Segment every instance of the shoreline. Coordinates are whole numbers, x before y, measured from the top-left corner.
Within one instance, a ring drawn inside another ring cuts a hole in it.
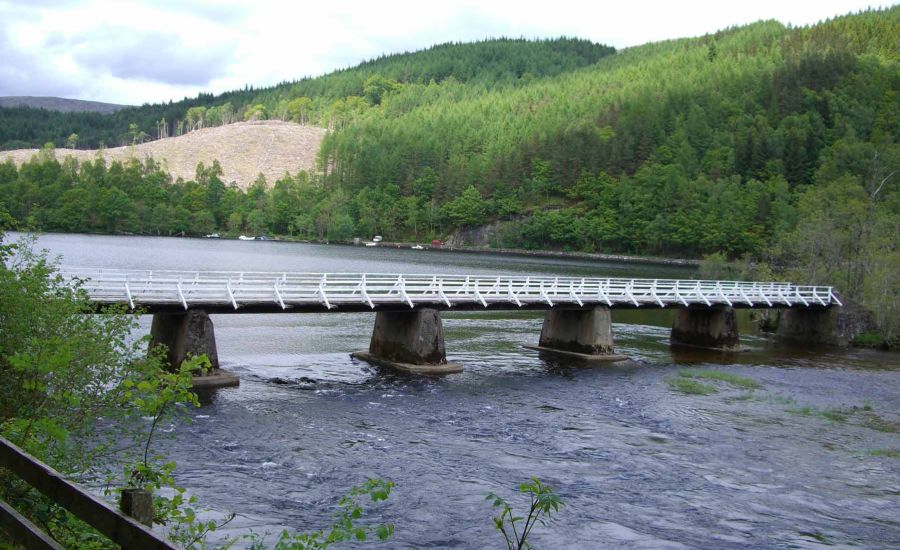
[[[430,245],[421,245],[425,251],[454,252],[476,254],[489,254],[566,259],[577,259],[596,260],[620,263],[633,263],[687,267],[696,267],[700,266],[700,260],[680,258],[672,258],[615,254],[545,250],[534,250],[510,248],[470,247],[434,247]],[[410,248],[418,243],[382,243],[377,243],[373,248]],[[333,243],[321,242],[315,244],[338,244],[350,246],[364,246],[351,243]]]
[[[631,263],[685,267],[698,267],[701,261],[696,259],[598,253],[545,250],[535,250],[508,248],[433,246],[429,244],[410,242],[379,242],[367,248],[411,249],[414,245],[422,246],[422,251],[445,252],[454,252],[472,254],[490,254],[526,257],[587,260],[594,260],[618,263]],[[263,242],[288,243],[365,247],[366,241],[355,242],[349,241],[331,241],[296,239],[280,237],[271,237]],[[208,239],[202,236],[135,234],[88,233],[70,232],[34,232],[34,234],[83,235],[134,237],[148,237]],[[211,240],[240,240],[236,237],[218,237]],[[27,234],[29,231],[7,231],[7,233]]]

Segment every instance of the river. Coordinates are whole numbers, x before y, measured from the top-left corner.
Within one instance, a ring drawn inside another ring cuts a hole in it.
[[[493,511],[485,496],[489,491],[507,497],[519,511],[526,503],[515,495],[516,486],[533,475],[557,489],[567,504],[549,525],[536,527],[531,540],[537,548],[813,548],[822,546],[896,548],[900,545],[900,364],[897,354],[865,350],[802,349],[775,344],[742,322],[743,353],[674,352],[667,346],[672,312],[614,312],[615,347],[635,364],[585,368],[544,361],[521,345],[537,342],[543,315],[529,312],[446,313],[444,322],[448,359],[464,364],[465,372],[436,379],[385,373],[349,358],[350,352],[367,348],[373,314],[214,315],[221,365],[241,375],[241,386],[208,394],[190,424],[169,425],[170,437],[159,444],[178,464],[177,480],[214,512],[235,511],[238,517],[218,536],[252,531],[272,537],[284,528],[307,531],[328,526],[340,495],[370,476],[395,481],[392,497],[365,517],[397,525],[391,541],[365,545],[384,548],[499,548],[505,545],[490,521]],[[38,240],[67,267],[419,273],[505,273],[690,278],[692,269],[541,258],[271,242],[50,234]],[[721,382],[712,395],[685,395],[668,385],[687,367],[719,370],[754,379],[762,388],[749,391]],[[143,317],[142,331],[149,331],[149,317]]]

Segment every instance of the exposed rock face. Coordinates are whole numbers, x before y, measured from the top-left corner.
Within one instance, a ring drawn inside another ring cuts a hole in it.
[[[674,346],[685,346],[706,348],[727,351],[740,351],[740,342],[735,312],[732,307],[716,307],[706,308],[692,307],[678,310],[673,325],[670,342]]]
[[[416,365],[438,365],[447,363],[440,312],[433,309],[422,309],[408,312],[377,312],[369,353],[378,358],[394,362]]]
[[[872,313],[847,299],[839,296],[844,306],[834,306],[827,308],[784,309],[779,312],[776,336],[780,339],[806,344],[845,347],[849,347],[855,337],[862,333],[875,330],[875,325]]]
[[[445,239],[445,246],[452,247],[462,247],[466,246],[483,247],[491,246],[497,242],[504,227],[510,223],[509,221],[496,221],[485,225],[471,228],[461,228],[456,231]]]
[[[598,306],[589,310],[554,309],[546,313],[538,345],[542,348],[548,348],[590,355],[605,355],[614,353],[611,325],[611,314],[609,308],[602,306]]]

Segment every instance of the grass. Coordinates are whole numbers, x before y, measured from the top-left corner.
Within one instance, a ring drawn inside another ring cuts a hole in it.
[[[710,385],[704,384],[692,379],[683,377],[679,377],[667,380],[667,382],[671,388],[682,393],[692,395],[709,395],[717,392],[716,388]]]
[[[852,413],[852,411],[841,409],[824,409],[817,414],[823,418],[835,422],[843,423],[847,420]]]
[[[845,409],[829,409],[819,410],[810,406],[802,406],[804,407],[789,408],[785,410],[789,413],[804,416],[817,416],[834,422],[838,422],[842,423],[846,421],[854,411]]]
[[[759,389],[763,387],[760,383],[753,379],[722,371],[709,369],[686,369],[678,372],[679,377],[691,379],[701,379],[710,380],[727,383],[740,388],[751,390]]]
[[[803,406],[805,407],[791,408],[786,409],[787,413],[803,416],[813,416],[813,408],[809,406]]]
[[[857,335],[853,338],[852,342],[853,346],[875,348],[885,346],[887,339],[881,334],[877,332],[864,332]]]
[[[900,460],[900,449],[880,449],[876,450],[872,450],[867,453],[871,456],[878,457],[896,458]]]
[[[878,431],[886,433],[900,433],[900,422],[890,421],[883,418],[876,414],[870,412],[866,417],[863,424],[866,427]]]
[[[832,408],[820,410],[810,406],[797,407],[785,409],[787,413],[803,416],[817,416],[830,421],[838,423],[843,423],[853,416],[859,415],[862,419],[862,426],[874,430],[886,433],[900,433],[900,422],[888,420],[875,413],[872,405],[867,402],[861,407],[854,406],[850,408]]]

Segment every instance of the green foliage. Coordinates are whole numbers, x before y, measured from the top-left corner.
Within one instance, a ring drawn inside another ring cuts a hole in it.
[[[382,541],[386,540],[394,534],[394,524],[359,524],[364,512],[363,500],[367,497],[374,504],[388,499],[394,486],[393,482],[379,479],[370,479],[366,482],[353,487],[339,502],[335,522],[329,529],[306,533],[292,533],[286,530],[281,533],[274,547],[277,550],[320,550],[342,542],[368,540],[373,536]],[[266,548],[259,536],[250,538],[254,541],[250,548],[259,549]]]
[[[868,453],[870,456],[891,458],[900,459],[900,449],[879,449],[877,450],[873,450]]]
[[[890,345],[885,340],[883,334],[876,332],[865,332],[857,335],[853,338],[852,342],[854,346],[863,347],[868,347],[873,348],[886,346]]]
[[[691,379],[703,379],[724,382],[745,389],[751,390],[763,388],[761,384],[755,380],[724,371],[708,369],[685,369],[678,372],[679,377]]]
[[[206,126],[226,124],[240,120],[275,118],[324,125],[341,115],[334,110],[347,109],[347,97],[356,97],[365,109],[371,106],[386,106],[384,100],[402,85],[412,84],[417,91],[431,83],[455,82],[486,88],[502,89],[520,86],[541,77],[556,75],[587,66],[616,51],[612,48],[580,39],[560,38],[551,40],[495,39],[467,44],[441,44],[420,52],[388,55],[316,78],[308,78],[263,89],[248,88],[225,93],[218,96],[203,93],[181,101],[126,108],[111,114],[87,113],[66,113],[30,108],[0,108],[0,150],[37,147],[46,142],[65,143],[68,136],[77,131],[82,147],[96,148],[102,145],[125,145],[139,140],[137,136],[172,136]],[[417,102],[415,95],[407,96],[394,107],[404,109]],[[350,110],[360,106],[356,100],[351,100]],[[130,123],[135,125],[134,132],[129,129]]]
[[[113,308],[98,316],[85,314],[94,311],[83,290],[66,285],[55,271],[55,266],[33,248],[33,242],[25,238],[17,244],[0,247],[0,349],[0,369],[5,381],[0,390],[0,429],[5,437],[66,473],[79,473],[98,457],[109,451],[94,420],[100,416],[125,420],[124,416],[136,418],[137,411],[129,402],[124,381],[135,378],[148,378],[161,370],[159,357],[145,355],[146,341],[131,342],[130,333],[137,327],[137,317]]]
[[[154,523],[168,526],[167,537],[186,549],[205,548],[207,536],[233,520],[235,514],[231,513],[221,520],[203,520],[198,517],[198,500],[194,495],[187,496],[185,488],[177,484],[174,476],[176,464],[160,454],[151,454],[152,441],[161,423],[176,420],[187,421],[186,407],[199,407],[198,397],[192,392],[193,376],[204,373],[211,367],[207,356],[197,356],[184,361],[177,371],[165,371],[143,379],[126,379],[123,384],[126,389],[125,397],[136,407],[142,418],[149,419],[149,426],[131,435],[136,438],[143,437],[142,452],[135,463],[124,465],[124,488],[138,488],[153,492]],[[227,548],[238,540],[227,537],[220,547]],[[165,354],[160,346],[154,353]]]
[[[463,192],[459,197],[445,204],[442,210],[443,215],[452,225],[463,227],[469,227],[478,225],[482,223],[486,220],[486,205],[480,193],[474,186],[470,185]]]
[[[453,231],[502,220],[502,246],[707,258],[702,269],[705,276],[734,279],[780,279],[834,285],[844,295],[873,310],[882,339],[895,343],[900,332],[900,253],[896,246],[900,220],[900,100],[900,54],[895,37],[900,7],[866,11],[797,29],[769,21],[730,29],[708,36],[649,44],[619,52],[584,41],[564,39],[548,41],[501,40],[438,46],[423,52],[390,56],[315,79],[181,102],[153,112],[151,119],[209,124],[239,119],[273,117],[330,127],[320,153],[321,173],[287,175],[268,188],[255,184],[245,192],[221,182],[221,174],[198,170],[196,181],[173,182],[153,163],[60,162],[49,149],[19,168],[0,163],[0,202],[21,226],[49,230],[156,234],[265,233],[332,241],[379,234],[390,240],[445,238]],[[91,142],[88,129],[59,123],[60,135],[42,135],[59,143],[76,130],[81,144]],[[139,111],[117,111],[123,133]],[[45,120],[44,112],[9,125],[9,129]]]
[[[862,407],[858,406],[836,408],[818,409],[812,406],[794,407],[785,410],[789,413],[809,417],[814,416],[837,423],[843,423],[853,418],[860,420],[863,426],[870,429],[886,433],[900,433],[900,423],[884,418],[875,412],[873,406],[866,403]]]
[[[853,415],[860,412],[865,412],[869,418],[878,416],[871,413],[871,407],[865,408],[852,407],[848,408],[835,408],[819,409],[809,406],[787,409],[788,413],[804,416],[814,416],[834,422],[839,423],[844,423]]]
[[[206,355],[185,360],[176,372],[158,372],[138,380],[128,378],[122,383],[126,391],[123,397],[131,402],[143,418],[150,418],[151,422],[147,431],[141,463],[132,471],[130,482],[134,488],[159,488],[159,476],[151,464],[149,452],[154,434],[160,422],[177,411],[176,405],[188,405],[199,407],[198,397],[192,392],[193,378],[194,374],[204,374],[212,367]],[[154,353],[162,353],[163,349],[158,349]]]
[[[518,489],[520,494],[527,496],[530,501],[527,513],[523,516],[516,516],[507,500],[492,493],[487,495],[486,500],[492,501],[493,507],[499,510],[499,515],[493,518],[495,528],[501,533],[509,550],[533,549],[528,538],[536,524],[547,525],[551,519],[553,513],[557,513],[564,503],[561,497],[549,486],[544,484],[537,477],[532,477],[530,481],[521,484]],[[520,529],[516,524],[521,524]]]
[[[154,523],[166,525],[168,538],[185,548],[207,548],[206,537],[233,519],[233,513],[220,520],[199,518],[197,499],[174,481],[175,463],[152,450],[161,425],[185,420],[188,407],[200,406],[196,395],[191,391],[194,375],[211,367],[206,356],[192,357],[174,370],[164,363],[165,351],[161,345],[147,353],[147,338],[135,340],[130,336],[137,327],[137,316],[112,307],[98,316],[79,285],[71,285],[57,274],[55,265],[34,249],[33,239],[23,238],[16,245],[4,244],[0,233],[0,353],[0,374],[5,379],[0,389],[0,434],[77,482],[95,480],[105,474],[107,487],[145,489],[154,493]],[[394,485],[388,481],[373,479],[356,487],[340,500],[337,520],[330,530],[306,534],[282,533],[277,548],[323,548],[339,542],[375,537],[383,541],[393,535],[394,526],[361,523],[364,496],[376,503],[387,499]],[[0,472],[0,497],[40,525],[67,548],[111,548],[111,543],[50,499],[44,497],[13,476]],[[227,537],[219,547],[227,548],[239,540]],[[115,464],[124,464],[118,474]]]
[[[833,422],[841,423],[846,422],[849,416],[850,412],[840,409],[826,409],[819,412],[819,415],[823,418],[829,420]]]
[[[700,262],[699,275],[702,279],[719,280],[735,280],[768,281],[773,280],[776,276],[770,266],[764,262],[759,261],[749,254],[735,260],[729,261],[726,255],[720,252],[716,252],[705,256]]]
[[[378,74],[374,74],[366,79],[363,88],[363,94],[368,101],[373,105],[380,105],[387,95],[399,89],[401,85],[396,81]]]
[[[667,383],[672,389],[685,394],[692,395],[709,395],[717,392],[715,387],[689,378],[678,376],[678,377],[667,380]]]
[[[0,244],[0,356],[0,374],[5,378],[0,393],[0,434],[75,481],[92,481],[105,472],[110,480],[116,477],[113,464],[142,455],[138,468],[127,468],[128,483],[158,487],[170,482],[174,465],[150,456],[150,442],[158,424],[184,404],[196,403],[196,397],[190,392],[191,372],[203,359],[188,362],[177,374],[166,371],[161,352],[146,354],[147,338],[135,340],[130,336],[137,327],[137,316],[112,307],[97,314],[79,285],[72,286],[62,279],[43,253],[34,251],[33,240],[24,237],[16,245]],[[72,548],[109,548],[109,542],[53,502],[7,474],[0,477],[0,496],[46,529],[57,540]],[[145,415],[154,418],[148,428]]]

